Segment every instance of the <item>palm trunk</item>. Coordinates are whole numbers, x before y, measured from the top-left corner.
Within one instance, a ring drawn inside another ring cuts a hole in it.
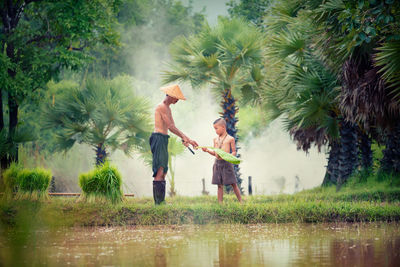
[[[18,162],[18,144],[15,144],[15,135],[16,129],[18,122],[18,109],[19,107],[15,99],[9,93],[8,97],[9,115],[9,141],[12,145],[13,143],[10,153],[9,151],[9,156],[7,162],[7,167],[13,162]]]
[[[105,161],[107,156],[106,150],[103,144],[101,143],[99,144],[98,144],[95,150],[96,154],[96,166],[100,166],[100,165],[104,164]]]
[[[371,137],[367,134],[359,129],[358,132],[358,143],[360,155],[360,159],[359,165],[361,166],[362,170],[368,173],[371,171],[372,167],[373,159],[373,155],[371,147]]]
[[[357,134],[356,127],[352,123],[348,122],[342,121],[340,127],[340,133],[341,143],[339,159],[339,173],[337,185],[337,191],[344,184],[354,171],[356,169],[358,162],[357,158],[358,154],[357,143]]]
[[[236,101],[232,95],[230,88],[224,90],[223,95],[223,99],[221,103],[223,110],[222,116],[225,120],[227,125],[227,130],[228,134],[234,137],[236,145],[236,156],[240,159],[240,155],[238,152],[240,147],[238,145],[238,138],[236,124],[238,121],[236,115],[238,108],[236,105]],[[242,181],[241,176],[240,169],[239,165],[234,165],[234,169],[237,182],[239,188],[243,195],[243,189],[241,185]],[[226,186],[226,190],[228,193],[233,191],[231,186]]]
[[[3,106],[3,97],[2,90],[0,90],[0,132],[4,130],[4,122],[3,111],[4,113]],[[6,169],[7,167],[7,157],[6,153],[3,153],[0,157],[0,166],[2,171]]]
[[[388,173],[399,174],[400,172],[400,124],[398,121],[397,125],[388,131],[385,142],[386,142],[386,147],[383,151],[383,157],[381,161],[381,170]]]
[[[333,141],[329,144],[330,148],[328,162],[328,163],[325,176],[323,181],[322,186],[326,186],[334,184],[336,186],[339,174],[339,163],[340,147],[340,143],[337,141]]]
[[[0,88],[0,131],[3,130],[4,126],[3,108],[3,102],[2,91]]]
[[[14,1],[7,1],[2,6],[3,10],[2,14],[3,30],[7,39],[11,40],[13,39],[9,37],[13,34],[13,31],[17,26],[21,17],[22,12],[20,12],[22,5],[25,5],[24,1],[15,3]],[[9,92],[8,96],[9,116],[9,129],[8,136],[9,142],[13,142],[12,138],[13,138],[18,121],[18,105],[15,98]],[[1,159],[1,164],[3,169],[8,167],[13,161],[18,161],[18,147],[16,144],[9,152],[8,150],[8,155],[4,155]],[[15,48],[13,42],[8,40],[4,41],[7,42],[6,53],[11,62],[15,62]],[[7,70],[9,76],[14,80],[16,76],[16,72],[12,68]]]

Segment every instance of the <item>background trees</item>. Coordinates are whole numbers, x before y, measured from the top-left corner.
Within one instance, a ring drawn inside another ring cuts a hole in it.
[[[300,148],[307,150],[312,143],[318,146],[329,144],[329,159],[324,183],[337,183],[339,187],[357,170],[371,171],[373,155],[371,145],[375,141],[383,146],[383,156],[380,166],[380,170],[391,173],[398,173],[398,139],[399,105],[398,83],[399,64],[397,63],[400,52],[397,45],[400,39],[398,34],[399,20],[399,3],[395,1],[293,0],[289,1],[276,1],[272,3],[251,3],[253,10],[265,10],[266,16],[257,25],[267,33],[267,49],[269,67],[266,73],[266,85],[260,93],[271,118],[284,116],[286,121],[285,126]],[[246,17],[245,6],[249,6],[251,1],[231,1],[230,15]],[[251,22],[255,18],[247,17]],[[319,87],[324,90],[314,90]]]
[[[141,80],[154,80],[158,69],[162,63],[159,59],[167,60],[168,46],[175,37],[182,35],[186,36],[199,31],[205,19],[203,14],[198,12],[194,12],[190,4],[186,6],[179,1],[167,0],[122,0],[116,18],[118,25],[117,30],[120,35],[120,46],[105,47],[99,43],[93,51],[93,55],[97,58],[93,63],[87,66],[88,73],[92,72],[100,74],[109,79],[121,74],[128,74],[136,77]],[[152,65],[152,59],[157,60],[157,66]],[[146,63],[141,53],[146,53]],[[144,66],[148,67],[150,71],[143,71]],[[149,53],[154,54],[152,57]]]
[[[29,154],[39,153],[48,157],[58,145],[54,132],[50,129],[45,130],[39,121],[40,111],[37,107],[50,100],[54,104],[64,88],[59,86],[71,80],[84,84],[87,77],[93,74],[111,79],[125,73],[135,75],[138,69],[143,69],[136,52],[146,46],[154,48],[154,52],[163,55],[167,53],[167,46],[175,36],[191,33],[200,27],[205,17],[200,13],[194,13],[191,7],[175,1],[160,0],[86,1],[59,1],[48,0],[44,1],[2,1],[0,5],[2,18],[0,22],[1,63],[0,74],[1,105],[0,128],[5,130],[1,136],[0,144],[4,144],[1,150],[3,168],[7,167],[10,161],[18,160],[18,144],[34,140],[24,151]],[[57,85],[52,81],[64,80],[68,80]],[[147,78],[155,75],[149,71]],[[22,131],[26,128],[30,129],[26,132]]]
[[[316,39],[316,47],[321,50],[321,57],[328,66],[336,72],[341,81],[340,102],[340,109],[346,122],[350,124],[355,128],[360,127],[361,139],[367,141],[359,143],[368,146],[360,150],[365,152],[361,154],[364,163],[369,162],[369,147],[371,142],[367,140],[372,137],[379,141],[383,139],[385,144],[384,155],[381,166],[383,171],[399,173],[397,168],[399,156],[397,154],[399,150],[397,142],[393,139],[397,134],[400,110],[395,92],[399,89],[388,75],[395,72],[392,66],[387,65],[386,69],[381,69],[382,61],[377,62],[377,52],[381,51],[380,60],[384,57],[386,47],[395,43],[398,38],[398,30],[400,15],[400,4],[395,1],[329,1],[325,3],[316,1],[306,1],[310,7],[317,6],[311,13],[312,18],[317,26],[319,35]],[[348,176],[343,176],[341,180],[346,180]],[[377,131],[382,133],[379,137]],[[395,55],[392,60],[397,60]],[[389,67],[393,69],[388,72]],[[385,78],[381,75],[385,73]]]
[[[239,138],[236,126],[239,105],[248,113],[240,117],[252,122],[251,129],[260,129],[271,119],[284,118],[284,126],[301,149],[307,151],[313,144],[320,148],[327,147],[328,164],[324,183],[342,184],[357,170],[370,172],[374,165],[374,149],[383,150],[383,156],[378,166],[382,172],[400,173],[399,110],[400,37],[399,33],[400,5],[398,1],[291,0],[287,1],[231,1],[227,5],[231,18],[221,18],[215,27],[206,26],[203,13],[193,12],[192,6],[169,0],[67,1],[41,0],[1,1],[0,44],[0,158],[2,169],[18,157],[18,147],[34,139],[22,150],[29,155],[49,155],[63,146],[59,136],[71,143],[87,141],[88,137],[71,128],[77,134],[68,136],[60,130],[66,125],[45,129],[39,119],[42,108],[62,108],[66,92],[85,90],[94,83],[89,77],[101,77],[102,84],[94,87],[103,87],[116,77],[126,73],[133,77],[132,84],[145,84],[143,92],[160,82],[154,79],[162,68],[161,60],[169,60],[167,48],[172,43],[171,52],[172,62],[164,77],[165,82],[177,80],[188,81],[196,88],[211,86],[221,102],[222,116],[228,121],[228,133]],[[114,112],[113,107],[105,106],[106,100],[98,98],[94,106],[102,111]],[[140,142],[133,145],[145,158],[148,143]],[[268,116],[255,122],[248,117],[263,116],[265,112]],[[107,144],[111,150],[126,142],[118,139],[118,145]],[[98,154],[98,163],[105,152],[101,145]],[[250,133],[247,129],[239,134]],[[239,168],[236,171],[240,182]]]
[[[11,149],[1,157],[1,167],[6,168],[13,161],[18,160],[18,150],[17,141],[14,137],[19,125],[19,108],[24,105],[24,101],[35,99],[37,90],[45,88],[46,82],[55,77],[63,69],[68,68],[76,70],[83,66],[90,56],[89,49],[99,43],[106,45],[117,45],[117,39],[118,35],[114,28],[115,24],[115,13],[118,7],[118,1],[105,1],[101,0],[89,1],[27,1],[2,1],[0,5],[0,13],[2,17],[0,24],[0,45],[2,56],[2,81],[0,85],[0,132],[7,127],[7,144]]]

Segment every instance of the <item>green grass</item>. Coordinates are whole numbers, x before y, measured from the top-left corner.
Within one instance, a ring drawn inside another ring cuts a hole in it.
[[[325,187],[320,187],[290,195],[262,196],[244,196],[244,204],[239,204],[234,195],[225,195],[223,204],[219,205],[216,196],[183,197],[166,198],[167,205],[155,206],[152,197],[140,198],[127,198],[120,202],[114,204],[110,201],[100,203],[92,202],[83,202],[76,198],[61,197],[54,197],[45,202],[5,201],[0,203],[0,217],[4,223],[12,225],[20,212],[30,206],[35,210],[36,216],[28,219],[42,224],[52,226],[83,226],[118,225],[147,225],[170,224],[202,224],[235,223],[248,224],[263,223],[312,222],[359,222],[382,221],[400,221],[400,188],[397,184],[397,178],[371,176],[359,182],[355,176],[337,192],[335,186]]]
[[[225,204],[220,205],[215,201],[207,201],[208,197],[204,197],[206,201],[199,203],[191,203],[190,198],[171,199],[167,199],[168,205],[154,206],[151,199],[128,200],[117,205],[107,204],[100,205],[93,203],[77,202],[73,199],[58,198],[43,204],[37,214],[39,219],[50,225],[77,226],[120,225],[146,225],[169,224],[197,224],[220,223],[240,223],[244,224],[263,223],[310,222],[343,222],[400,221],[400,206],[398,202],[394,203],[362,201],[353,202],[343,201],[317,201],[313,202],[301,200],[295,201],[271,202],[253,202],[253,198],[247,196],[245,204],[241,205],[234,201],[233,197],[228,197]],[[2,217],[7,218],[11,224],[14,216],[23,204],[13,202],[1,205]],[[28,206],[25,202],[24,207]]]
[[[262,223],[309,222],[344,222],[395,221],[400,221],[400,204],[398,200],[393,202],[371,201],[352,201],[310,200],[298,198],[274,201],[267,197],[244,197],[245,203],[241,205],[235,201],[234,196],[226,196],[225,203],[220,206],[217,202],[216,197],[206,196],[202,197],[185,197],[167,198],[167,205],[155,206],[151,198],[128,199],[118,204],[107,202],[101,204],[82,202],[78,201],[74,198],[52,198],[49,202],[42,203],[37,215],[38,220],[43,220],[46,225],[77,226],[126,225],[188,224],[241,223],[243,224]],[[1,217],[7,218],[12,222],[14,216],[21,207],[26,207],[33,204],[15,201],[13,202],[3,202],[0,206]]]

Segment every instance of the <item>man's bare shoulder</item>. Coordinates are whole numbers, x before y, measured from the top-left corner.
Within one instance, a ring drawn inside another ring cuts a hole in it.
[[[228,140],[228,141],[232,142],[230,141],[235,141],[234,137],[233,137],[230,135],[229,134],[227,138]]]
[[[162,102],[163,103],[161,103],[157,105],[155,110],[158,111],[164,112],[168,110],[170,108]]]

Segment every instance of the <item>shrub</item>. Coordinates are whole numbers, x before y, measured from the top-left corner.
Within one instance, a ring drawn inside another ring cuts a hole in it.
[[[79,184],[83,192],[82,196],[87,200],[94,201],[99,199],[103,199],[110,200],[114,203],[119,202],[123,199],[122,186],[122,180],[121,175],[115,166],[111,166],[108,161],[102,165],[98,166],[93,170],[87,173],[81,174],[79,177]]]

